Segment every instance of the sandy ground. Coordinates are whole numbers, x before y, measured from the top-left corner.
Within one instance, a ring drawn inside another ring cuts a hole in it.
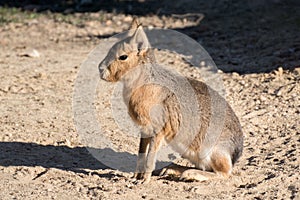
[[[232,178],[202,182],[184,182],[168,177],[154,176],[149,185],[134,185],[130,177],[134,174],[107,168],[91,155],[80,140],[73,122],[72,99],[75,81],[81,65],[91,51],[105,38],[125,30],[132,19],[131,15],[106,12],[83,14],[75,14],[74,19],[86,19],[76,23],[71,23],[62,18],[43,15],[18,22],[4,23],[0,25],[0,171],[0,199],[299,199],[300,179],[299,173],[300,151],[300,128],[299,124],[300,102],[300,63],[299,14],[288,15],[300,6],[296,4],[287,5],[271,1],[268,7],[264,7],[259,3],[250,3],[245,6],[236,3],[229,7],[220,3],[215,6],[200,4],[193,7],[190,2],[185,8],[189,11],[196,9],[206,16],[199,25],[195,25],[195,20],[147,13],[139,18],[145,27],[164,27],[179,30],[200,42],[223,71],[220,75],[224,81],[227,100],[232,106],[240,120],[245,136],[244,153],[234,168]],[[169,11],[178,9],[179,3],[170,7]],[[35,57],[34,49],[38,50],[39,56]],[[119,139],[117,131],[112,137]],[[132,152],[135,147],[128,147]]]

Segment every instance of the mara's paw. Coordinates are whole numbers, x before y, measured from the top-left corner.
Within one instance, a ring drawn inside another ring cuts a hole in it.
[[[180,180],[183,181],[197,181],[201,182],[206,181],[215,177],[215,174],[211,173],[212,172],[207,172],[196,169],[191,169],[184,171],[180,177]]]
[[[159,176],[169,176],[180,177],[185,170],[189,169],[190,168],[186,167],[175,164],[171,163],[173,164],[171,164],[164,168],[160,170]]]
[[[134,179],[134,184],[146,184],[150,182],[151,178],[151,172],[147,172],[145,173],[135,173],[133,177]]]
[[[132,178],[135,179],[139,180],[143,178],[144,174],[145,173],[135,172]]]

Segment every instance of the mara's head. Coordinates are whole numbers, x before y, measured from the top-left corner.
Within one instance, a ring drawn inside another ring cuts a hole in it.
[[[123,40],[120,41],[114,45],[110,50],[107,55],[104,59],[99,65],[99,70],[101,78],[105,80],[110,82],[114,82],[119,81],[122,77],[124,75],[129,71],[133,69],[144,62],[145,62],[150,47],[148,39],[141,25],[130,31],[134,31],[135,32]]]

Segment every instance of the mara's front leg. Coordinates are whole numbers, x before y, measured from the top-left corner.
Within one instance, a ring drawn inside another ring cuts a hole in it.
[[[159,149],[163,140],[163,136],[162,134],[158,134],[150,138],[142,138],[145,139],[150,139],[150,141],[149,148],[147,152],[146,157],[141,156],[141,158],[138,162],[138,166],[139,164],[143,164],[144,167],[142,172],[138,172],[136,178],[141,179],[142,179],[142,183],[147,183],[149,182],[151,178],[152,172],[154,169],[155,168],[156,156]],[[139,163],[139,161],[143,161],[143,163]],[[143,160],[144,158],[144,162]],[[141,140],[142,142],[142,139]]]
[[[145,138],[141,137],[140,139],[139,150],[138,154],[136,170],[133,178],[139,179],[143,179],[144,174],[145,170],[145,165],[148,152],[149,145],[151,141],[151,137],[147,138]]]

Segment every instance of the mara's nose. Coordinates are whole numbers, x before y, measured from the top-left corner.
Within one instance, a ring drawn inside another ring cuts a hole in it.
[[[104,70],[104,68],[102,63],[103,62],[99,63],[98,68],[100,75],[102,75]]]
[[[107,72],[106,68],[107,68],[105,64],[102,62],[98,65],[98,69],[100,74],[100,78],[104,80],[106,80]]]

